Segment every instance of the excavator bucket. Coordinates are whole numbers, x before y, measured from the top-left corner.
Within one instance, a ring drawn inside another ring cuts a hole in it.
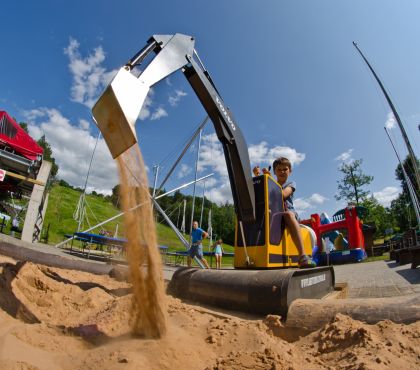
[[[135,123],[138,117],[147,95],[149,91],[149,87],[123,67],[119,71],[103,93],[92,109],[93,117],[105,140],[114,159],[124,152],[132,146],[137,143],[137,137],[135,129]]]

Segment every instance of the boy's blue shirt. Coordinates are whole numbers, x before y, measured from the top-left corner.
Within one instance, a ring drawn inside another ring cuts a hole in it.
[[[294,181],[289,181],[284,184],[283,189],[284,189],[289,186],[293,189],[293,191],[289,197],[285,199],[284,198],[285,205],[286,203],[287,210],[294,212],[296,215],[297,213],[294,207],[293,201],[294,193],[296,189],[296,182]]]

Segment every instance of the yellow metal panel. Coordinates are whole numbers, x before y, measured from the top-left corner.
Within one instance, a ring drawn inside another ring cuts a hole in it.
[[[251,262],[251,265],[248,266],[246,263],[246,258],[245,249],[242,247],[235,247],[234,260],[234,268],[263,268],[267,266],[267,250],[266,246],[247,246],[246,249]]]

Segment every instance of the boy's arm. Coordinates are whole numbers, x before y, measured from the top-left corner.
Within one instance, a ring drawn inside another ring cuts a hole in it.
[[[292,186],[288,186],[284,188],[283,187],[282,194],[284,199],[286,199],[292,195],[295,190]]]

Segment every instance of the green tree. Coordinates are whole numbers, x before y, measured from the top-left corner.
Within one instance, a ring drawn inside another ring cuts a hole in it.
[[[405,231],[416,224],[416,216],[412,201],[410,196],[406,179],[403,172],[401,164],[398,164],[395,173],[396,179],[400,181],[402,189],[402,193],[391,204],[391,209],[397,221],[399,227],[401,231]],[[407,175],[414,189],[418,199],[420,199],[420,192],[418,188],[413,169],[414,167],[410,156],[407,156],[402,164]],[[419,165],[419,161],[417,161],[417,165]]]
[[[410,200],[405,193],[401,193],[396,199],[391,202],[391,211],[401,232],[403,232],[410,229],[412,223],[415,222],[415,216],[413,208],[412,209]]]
[[[420,191],[415,177],[414,170],[414,166],[410,156],[407,156],[403,163],[404,170],[408,177],[413,187],[418,198],[420,198]],[[396,179],[400,181],[404,193],[410,198],[407,182],[403,172],[401,164],[398,165],[395,171]],[[420,163],[417,159],[417,166],[419,167]]]
[[[120,200],[120,185],[118,184],[112,188],[112,193],[110,197],[111,202],[116,208],[120,208],[121,207]]]
[[[50,176],[53,178],[55,178],[58,172],[59,166],[55,163],[55,159],[52,155],[52,150],[51,146],[46,140],[45,135],[43,135],[37,142],[38,145],[44,149],[43,155],[43,159],[44,159],[51,162],[52,164]]]
[[[236,217],[234,207],[233,205],[226,203],[226,204],[219,206],[214,207],[212,211],[213,213],[212,222],[214,235],[218,238],[222,238],[225,242],[232,245],[234,244],[235,228],[235,223]]]
[[[72,186],[64,180],[62,179],[61,178],[58,182],[59,185],[67,188],[73,189],[73,186]]]
[[[343,199],[349,202],[355,203],[357,205],[368,197],[369,193],[368,191],[364,190],[364,187],[372,182],[373,176],[366,175],[362,172],[361,165],[363,161],[360,158],[359,160],[355,160],[350,163],[344,163],[339,167],[339,171],[343,172],[343,178],[337,181],[339,193],[335,197],[338,201]]]
[[[396,221],[391,209],[382,206],[374,196],[369,197],[371,198],[367,198],[360,204],[368,209],[367,216],[363,220],[363,222],[369,224],[375,224],[377,236],[385,236],[385,230],[391,228],[395,229]]]
[[[27,133],[29,134],[28,127],[27,123],[23,122],[20,122],[19,124],[22,129]]]

